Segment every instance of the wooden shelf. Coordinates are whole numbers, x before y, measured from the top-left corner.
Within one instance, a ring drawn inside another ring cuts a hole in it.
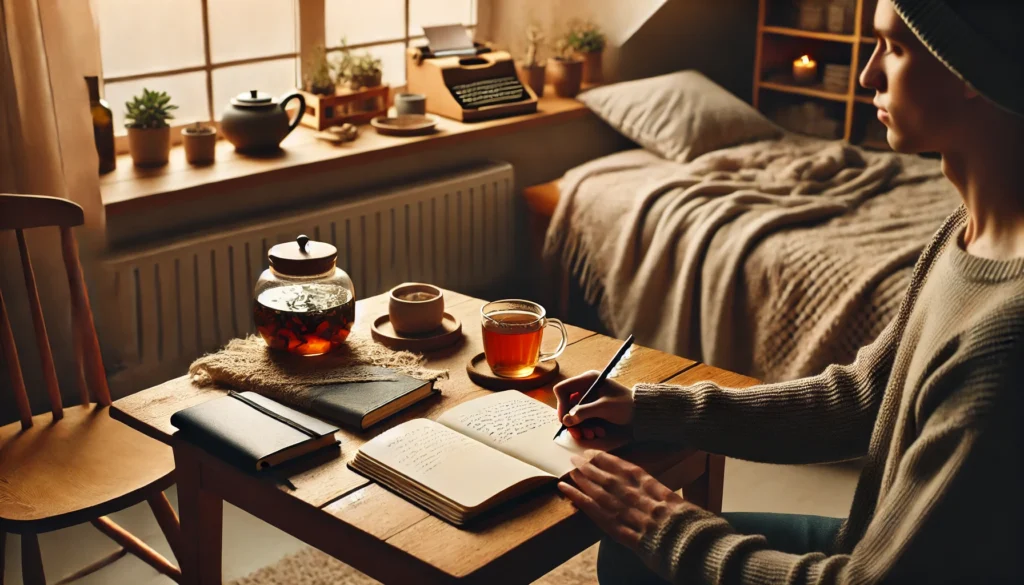
[[[147,169],[134,167],[128,154],[118,156],[116,170],[100,178],[101,197],[108,217],[222,195],[227,190],[342,168],[358,169],[359,165],[383,159],[414,155],[474,140],[486,140],[532,127],[560,123],[590,115],[590,110],[577,99],[556,97],[549,86],[535,113],[471,123],[464,123],[439,116],[438,132],[427,136],[397,137],[379,135],[368,125],[360,126],[360,135],[355,141],[341,145],[333,145],[314,138],[315,130],[299,126],[282,143],[281,151],[263,156],[248,156],[237,153],[226,140],[219,140],[216,149],[216,163],[196,168],[187,164],[181,145],[171,148],[169,164],[159,168]]]
[[[855,95],[855,99],[857,102],[870,105],[874,105],[873,97],[864,95]]]
[[[801,29],[776,26],[765,26],[760,30],[764,33],[786,36],[804,38],[825,41],[853,44],[857,38],[852,35],[839,34],[805,30]]]
[[[763,81],[759,84],[762,89],[767,89],[775,91],[801,95],[840,102],[847,102],[848,98],[847,94],[841,94],[829,92],[822,89],[817,89],[813,86],[800,86],[768,81]]]
[[[863,67],[864,52],[873,51],[875,39],[870,36],[872,31],[870,20],[876,0],[851,0],[855,6],[850,34],[838,34],[767,24],[771,22],[785,22],[792,25],[794,20],[780,20],[792,16],[793,0],[758,0],[758,19],[755,58],[753,105],[768,115],[780,107],[778,95],[763,95],[761,89],[833,102],[826,115],[842,124],[842,138],[848,142],[860,134],[862,121],[855,114],[861,104],[871,104],[872,96],[860,94],[856,82],[848,83],[842,92],[829,91],[822,83],[808,86],[796,84],[789,73],[792,67],[792,62],[802,54],[808,54],[820,64],[848,65],[856,71]],[[762,96],[769,102],[765,107],[761,103]],[[844,105],[845,115],[835,103]],[[811,44],[807,40],[822,42]]]

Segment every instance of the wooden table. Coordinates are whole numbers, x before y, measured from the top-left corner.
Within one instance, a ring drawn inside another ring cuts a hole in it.
[[[186,584],[207,585],[221,583],[222,501],[229,502],[385,583],[531,582],[599,540],[600,532],[551,485],[464,528],[454,527],[349,469],[346,465],[362,443],[394,425],[417,416],[434,418],[457,404],[490,393],[469,381],[464,364],[482,348],[478,310],[484,301],[453,292],[445,292],[447,311],[462,320],[465,340],[452,348],[427,354],[429,368],[449,368],[450,378],[439,383],[441,395],[423,402],[363,434],[340,431],[341,449],[261,476],[242,471],[181,440],[176,440],[169,418],[175,411],[225,395],[226,390],[194,388],[184,376],[114,402],[111,416],[144,433],[174,446],[182,534],[179,561]],[[720,511],[724,459],[689,449],[650,445],[630,445],[622,455],[639,464],[674,489],[682,488],[687,498],[714,511]],[[640,346],[621,365],[617,379],[628,386],[641,381],[685,384],[708,379],[735,386],[755,384],[754,380]],[[569,345],[559,361],[563,378],[602,367],[616,351],[620,341],[569,325]],[[387,311],[387,297],[382,295],[358,302],[355,333],[368,336],[371,320]],[[555,405],[550,386],[528,392],[531,397]]]

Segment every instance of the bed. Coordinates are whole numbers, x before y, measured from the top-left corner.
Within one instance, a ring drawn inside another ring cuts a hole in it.
[[[570,273],[611,334],[622,337],[632,332],[642,344],[770,381],[788,380],[819,372],[830,363],[850,363],[859,348],[874,339],[894,316],[918,256],[944,218],[959,206],[959,196],[942,175],[938,161],[921,157],[862,150],[844,143],[798,136],[781,131],[748,106],[696,72],[685,72],[605,87],[580,96],[600,116],[641,146],[588,162],[567,172],[560,182],[560,198],[547,233],[544,255]]]

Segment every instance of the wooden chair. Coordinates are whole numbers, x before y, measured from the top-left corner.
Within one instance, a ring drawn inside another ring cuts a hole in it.
[[[83,209],[68,200],[42,196],[0,194],[0,238],[7,246],[6,231],[15,230],[20,253],[36,341],[51,412],[32,415],[7,309],[0,290],[0,344],[4,365],[8,371],[20,420],[0,428],[0,585],[3,581],[4,544],[7,532],[21,534],[23,577],[25,585],[46,585],[37,535],[88,521],[123,548],[112,557],[116,558],[128,551],[178,582],[181,571],[158,553],[105,516],[146,500],[176,555],[180,536],[178,518],[163,492],[173,483],[173,456],[171,448],[139,433],[109,417],[110,396],[72,227],[84,223]],[[70,292],[73,337],[80,404],[64,408],[23,229],[49,226],[58,227]]]

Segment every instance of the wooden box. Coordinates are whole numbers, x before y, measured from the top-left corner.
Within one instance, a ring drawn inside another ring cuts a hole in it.
[[[387,113],[389,98],[389,86],[385,84],[376,87],[360,89],[356,91],[340,88],[335,95],[327,96],[314,94],[304,91],[299,91],[306,99],[306,108],[300,124],[322,131],[328,127],[341,125],[345,123],[358,124],[368,123],[370,119]]]

